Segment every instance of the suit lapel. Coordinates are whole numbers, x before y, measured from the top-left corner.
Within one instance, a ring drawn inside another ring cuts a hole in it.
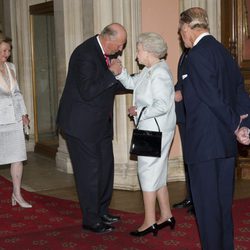
[[[11,70],[9,66],[6,62],[6,66],[10,81],[10,87],[9,85],[10,91],[13,91],[15,87],[16,83],[16,79],[15,74],[12,68]]]
[[[4,92],[11,92],[11,90],[13,87],[12,88],[13,84],[13,77],[11,73],[10,69],[7,63],[4,63],[6,70],[6,75],[7,73],[9,80],[9,84],[7,81],[3,76],[4,75],[0,74],[0,79],[1,85],[0,83],[0,88],[4,90]]]

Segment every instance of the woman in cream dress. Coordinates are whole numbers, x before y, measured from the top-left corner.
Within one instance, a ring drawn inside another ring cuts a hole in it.
[[[27,160],[25,141],[23,129],[23,125],[29,126],[29,121],[26,109],[22,95],[20,92],[16,77],[15,65],[7,61],[11,53],[11,39],[6,37],[0,32],[0,165],[11,164],[10,169],[13,185],[12,202],[12,206],[16,205],[17,202],[21,207],[28,208],[33,207],[24,200],[21,194],[21,183],[23,168],[22,161]]]
[[[139,129],[159,131],[154,119],[155,117],[162,132],[162,149],[160,158],[150,157],[138,156],[138,174],[143,195],[145,211],[145,216],[144,221],[140,227],[135,231],[130,234],[134,236],[142,236],[148,233],[153,233],[153,235],[157,235],[158,230],[163,228],[169,226],[173,229],[175,225],[175,220],[171,213],[169,199],[168,191],[166,183],[167,179],[168,161],[169,150],[171,145],[175,130],[176,120],[175,113],[174,92],[174,88],[172,76],[168,66],[163,58],[167,52],[167,46],[160,34],[152,33],[142,33],[139,37],[137,44],[137,59],[139,63],[145,66],[143,70],[138,74],[132,77],[127,73],[126,69],[119,67],[120,60],[113,60],[111,69],[121,83],[128,89],[133,89],[133,106],[129,108],[129,115],[133,116],[136,124],[139,115],[143,107],[146,107],[141,117],[139,125]],[[157,221],[155,210],[156,200],[157,198],[160,208],[160,217]]]

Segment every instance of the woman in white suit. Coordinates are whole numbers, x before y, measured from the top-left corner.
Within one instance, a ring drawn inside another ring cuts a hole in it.
[[[168,159],[169,151],[174,135],[176,123],[174,95],[174,88],[172,76],[166,61],[162,58],[167,54],[167,45],[161,36],[155,33],[142,33],[139,37],[137,44],[137,59],[140,64],[145,66],[141,72],[132,77],[127,73],[126,69],[119,67],[120,60],[114,60],[112,63],[112,70],[118,80],[128,89],[133,89],[133,106],[129,108],[129,115],[134,117],[135,123],[143,107],[146,107],[140,118],[139,129],[159,131],[154,118],[156,119],[162,132],[162,149],[160,158],[150,157],[138,156],[138,172],[141,188],[143,192],[143,196],[145,211],[145,216],[143,224],[137,230],[129,233],[134,236],[142,236],[151,233],[157,235],[158,230],[168,226],[173,229],[175,225],[175,220],[171,213],[168,190],[166,183],[167,179]],[[157,198],[160,209],[160,218],[156,219],[155,206]]]
[[[6,37],[0,32],[0,165],[11,164],[10,169],[13,185],[12,202],[12,206],[16,205],[17,202],[21,207],[28,208],[33,207],[24,200],[21,194],[21,182],[23,170],[23,166],[22,161],[27,159],[23,126],[29,126],[29,120],[23,98],[22,94],[20,92],[16,77],[15,65],[7,61],[11,53],[11,39]]]

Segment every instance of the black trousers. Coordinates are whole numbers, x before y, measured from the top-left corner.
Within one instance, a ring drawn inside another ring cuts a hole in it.
[[[112,197],[114,174],[114,162],[112,142],[112,136],[109,135],[95,143],[89,143],[82,141],[78,138],[66,135],[66,140],[73,168],[80,205],[83,215],[83,225],[92,225],[101,221],[101,216],[108,213],[108,208]]]
[[[186,188],[187,192],[186,195],[186,199],[191,201],[192,203],[192,195],[190,185],[190,179],[188,169],[187,163],[186,165],[185,160],[184,158],[184,168],[185,174]],[[185,132],[185,124],[183,123],[178,123],[179,133],[180,131],[180,136],[181,140],[182,148],[184,148]]]
[[[191,188],[196,215],[200,234],[202,249],[205,250],[234,250],[233,235],[232,204],[233,200],[235,163],[235,158],[223,158],[221,159],[216,159],[188,165],[190,177]]]

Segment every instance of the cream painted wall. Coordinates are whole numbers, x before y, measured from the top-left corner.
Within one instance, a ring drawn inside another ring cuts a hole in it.
[[[178,28],[179,8],[179,1],[167,0],[154,0],[156,1],[148,0],[142,0],[142,32],[147,32],[151,31],[156,32],[163,36],[166,41],[168,45],[168,53],[167,62],[172,72],[175,83],[177,78],[177,67],[178,61],[181,51],[180,49],[178,36],[177,32]],[[177,130],[174,140],[170,153],[170,158],[182,155],[181,145],[178,130]]]

